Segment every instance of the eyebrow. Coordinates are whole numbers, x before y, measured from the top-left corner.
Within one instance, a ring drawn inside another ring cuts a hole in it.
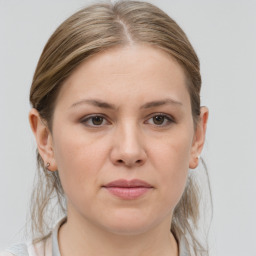
[[[95,106],[101,108],[112,109],[116,109],[115,105],[105,102],[101,100],[95,99],[83,99],[71,105],[71,107],[75,107],[80,105],[87,104]],[[164,105],[173,105],[182,106],[182,103],[173,99],[169,98],[166,99],[153,101],[144,104],[139,108],[142,109],[146,109]]]
[[[116,107],[112,104],[96,99],[84,99],[82,100],[77,102],[71,105],[71,107],[74,107],[85,104],[89,104],[97,107],[111,109],[115,109]]]
[[[154,101],[146,103],[145,104],[141,106],[141,109],[146,109],[159,106],[166,105],[173,105],[182,106],[182,103],[173,99],[169,98],[167,98],[162,100],[156,101]]]

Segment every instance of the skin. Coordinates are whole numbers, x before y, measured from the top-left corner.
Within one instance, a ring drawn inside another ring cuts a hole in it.
[[[58,169],[67,200],[68,210],[68,220],[59,230],[59,244],[62,255],[128,255],[137,256],[178,255],[177,243],[170,231],[173,210],[180,199],[185,188],[189,169],[196,168],[204,142],[208,112],[207,108],[202,107],[200,119],[195,128],[191,112],[190,97],[187,89],[184,71],[174,59],[161,50],[149,46],[133,45],[131,46],[114,48],[94,56],[80,65],[65,82],[58,95],[54,112],[52,132],[51,133],[35,109],[31,110],[29,118],[31,126],[36,138],[39,151],[45,163],[50,162],[49,170],[54,171]],[[141,179],[152,185],[152,189],[140,197],[133,200],[124,200],[112,195],[102,186],[117,179]]]

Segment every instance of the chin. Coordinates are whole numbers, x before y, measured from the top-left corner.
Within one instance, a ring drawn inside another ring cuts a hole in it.
[[[133,235],[133,236],[142,234],[146,232],[151,229],[150,228],[149,225],[146,225],[142,223],[116,223],[114,224],[106,227],[106,229],[108,232],[116,235],[129,236]]]
[[[125,210],[125,212],[121,211],[114,213],[116,214],[111,214],[110,218],[104,220],[106,221],[103,225],[106,230],[111,233],[119,235],[138,235],[146,232],[155,226],[158,221],[152,216],[146,216],[140,212],[139,212],[135,210]]]

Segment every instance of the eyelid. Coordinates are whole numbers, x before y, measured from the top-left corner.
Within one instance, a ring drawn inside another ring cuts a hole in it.
[[[88,127],[95,128],[99,128],[105,125],[111,124],[110,123],[108,119],[104,114],[100,114],[96,113],[98,114],[90,114],[85,116],[80,119],[80,122],[84,125]],[[104,119],[107,123],[108,124],[95,125],[91,124],[90,126],[90,124],[86,124],[86,122],[87,122],[93,118],[94,117],[100,117]]]
[[[152,124],[152,125],[160,127],[163,126],[161,127],[167,126],[171,124],[176,122],[173,116],[172,115],[160,112],[158,112],[156,113],[151,114],[147,117],[146,122],[147,122],[152,118],[156,116],[163,116],[166,120],[167,118],[168,124],[166,125],[167,124],[162,125]]]
[[[96,114],[90,114],[85,116],[80,119],[80,123],[88,127],[95,128],[100,128],[106,125],[110,125],[112,123],[108,120],[110,119],[104,115],[106,114],[98,113],[94,113]],[[158,127],[163,127],[171,125],[172,123],[176,123],[175,119],[172,115],[160,112],[155,112],[157,113],[153,113],[147,116],[145,121],[143,122],[145,123],[149,123],[149,120],[154,117],[157,116],[163,116],[167,122],[167,124],[159,124],[161,125],[153,124],[149,124]],[[93,117],[99,117],[103,118],[105,123],[98,125],[90,124],[86,123],[90,120],[92,120]]]

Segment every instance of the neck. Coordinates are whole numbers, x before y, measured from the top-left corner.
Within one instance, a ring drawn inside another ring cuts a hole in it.
[[[169,229],[170,225],[170,218],[167,219],[162,223],[144,232],[137,234],[116,234],[100,227],[98,227],[85,220],[80,220],[77,218],[71,218],[75,216],[69,216],[67,222],[60,227],[59,234],[59,247],[62,256],[72,255],[74,256],[83,255],[94,256],[98,255],[111,256],[159,256],[157,255],[166,256],[178,256],[178,249],[176,240]]]

